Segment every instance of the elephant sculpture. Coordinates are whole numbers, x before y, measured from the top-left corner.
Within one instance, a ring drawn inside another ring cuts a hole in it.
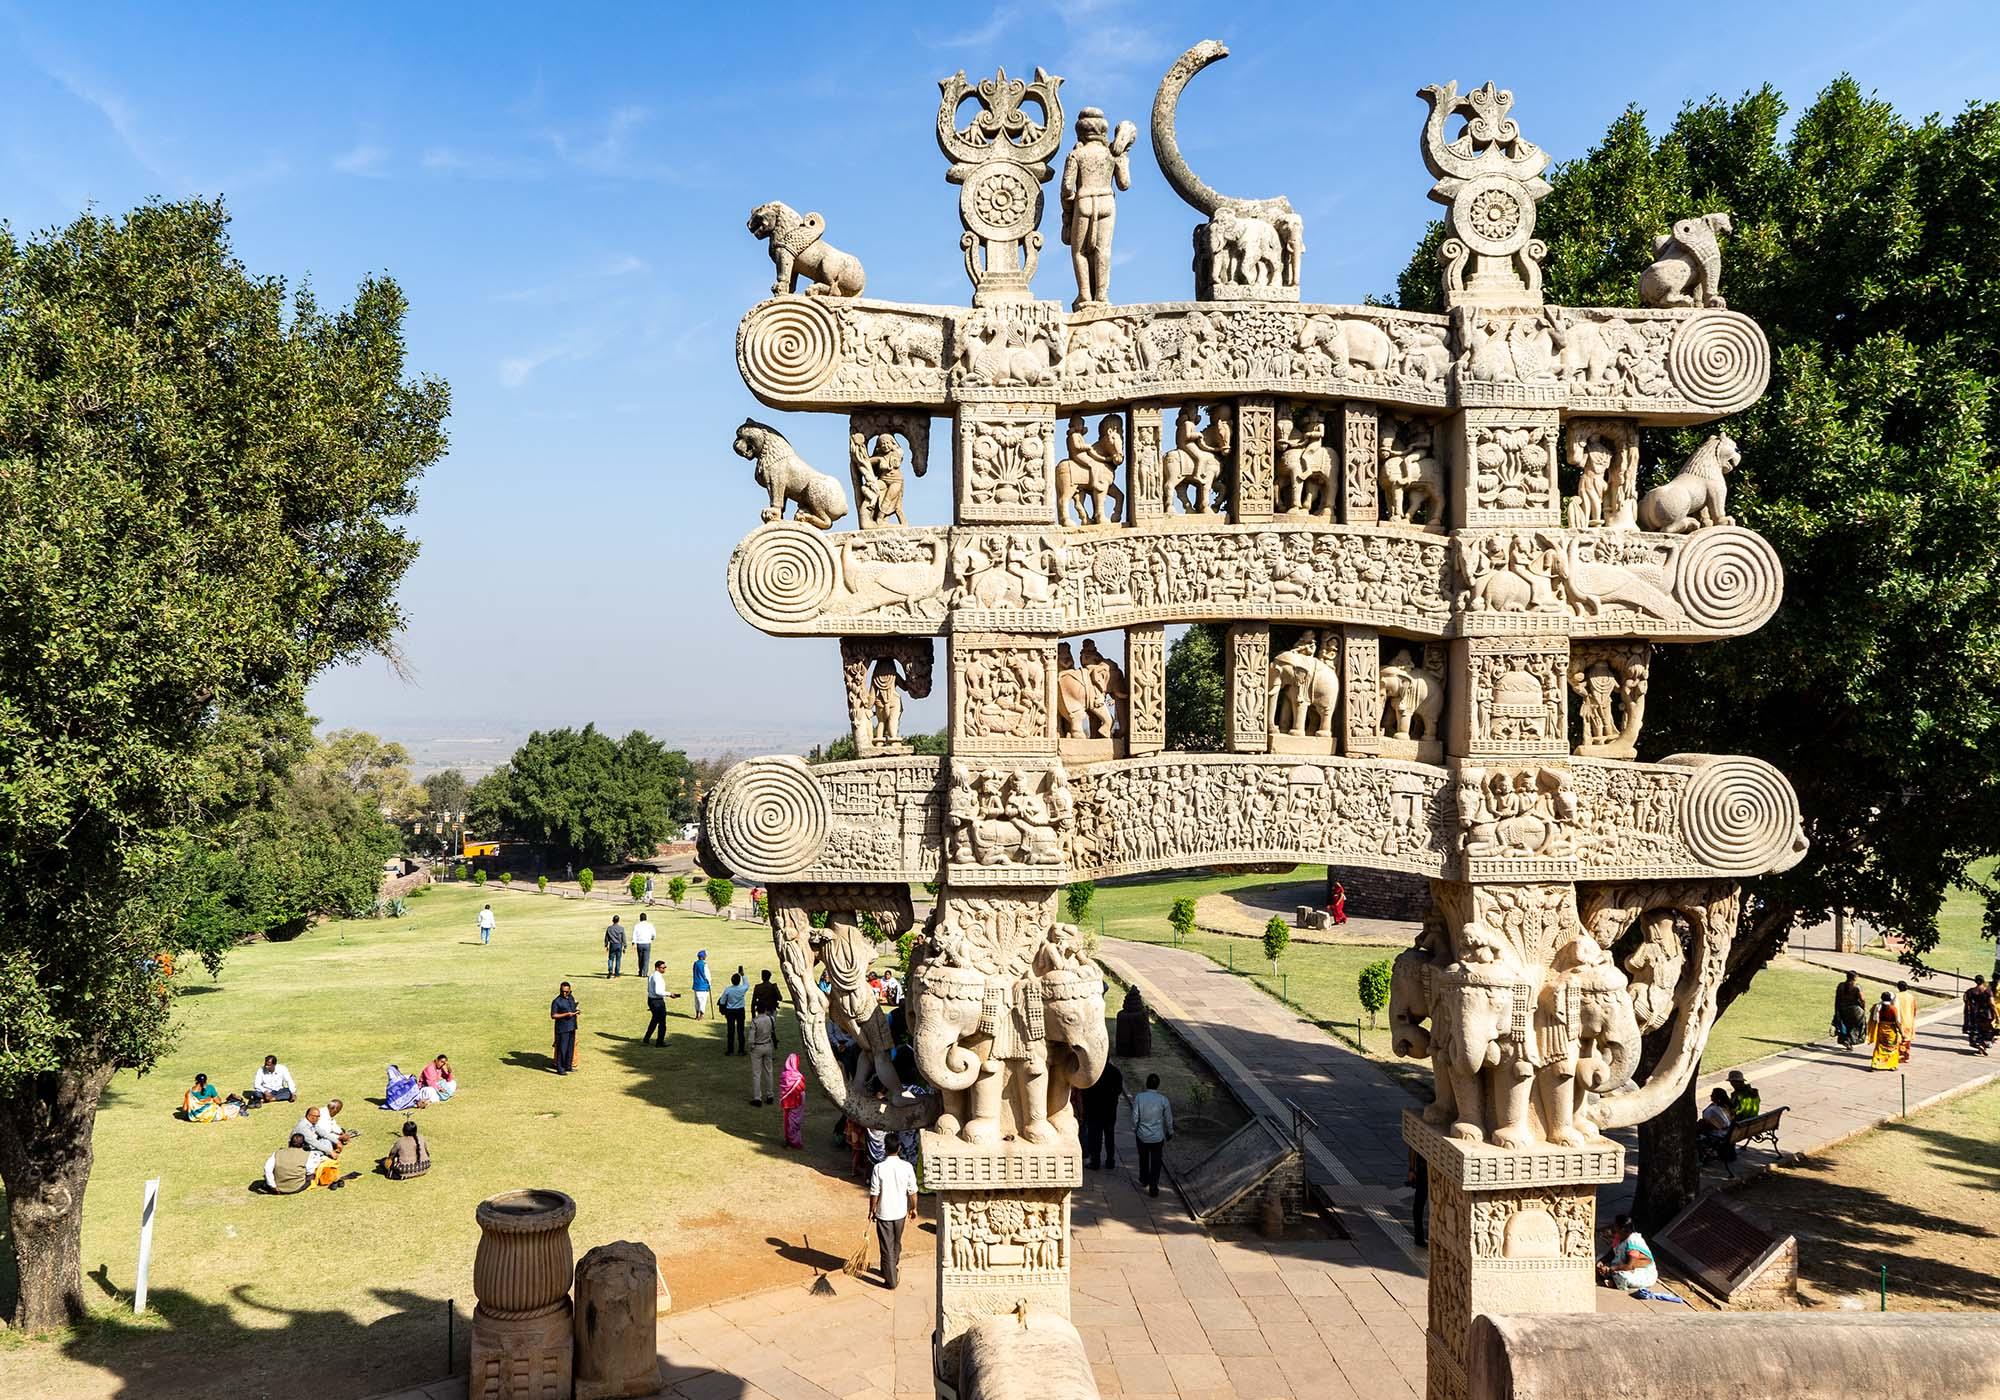
[[[1440,723],[1444,696],[1438,677],[1420,667],[1406,650],[1397,654],[1392,662],[1379,668],[1378,684],[1383,706],[1380,728],[1386,737],[1407,740],[1413,738],[1413,721],[1421,727],[1421,739],[1435,741],[1441,738]]]
[[[1272,658],[1269,669],[1272,731],[1301,736],[1309,732],[1318,737],[1330,737],[1340,686],[1338,668],[1320,656],[1317,633],[1306,630],[1292,646]]]
[[[1049,1125],[1065,1139],[1077,1133],[1070,1101],[1071,1090],[1086,1088],[1097,1082],[1110,1053],[1105,1026],[1104,981],[1095,966],[1087,963],[1081,967],[1056,967],[1041,977],[1044,1026],[1049,1046],[1046,1115]]]
[[[1579,1114],[1588,1093],[1609,1094],[1629,1080],[1640,1048],[1640,1032],[1625,978],[1594,939],[1580,932],[1557,956],[1537,1002],[1535,1017],[1537,1099],[1546,1140],[1561,1145],[1580,1145],[1600,1137],[1595,1124]]]
[[[1432,982],[1437,968],[1429,950],[1420,943],[1398,955],[1392,966],[1389,1014],[1394,1053],[1403,1058],[1432,1060],[1435,1101],[1424,1109],[1424,1120],[1438,1127],[1455,1121],[1456,1114],[1452,1083],[1446,1064],[1436,1050],[1431,1032],[1420,1023],[1433,1017]]]
[[[1486,1140],[1505,1148],[1527,1148],[1537,1140],[1533,1119],[1534,1055],[1517,1028],[1516,1001],[1533,994],[1522,969],[1506,961],[1474,965],[1454,963],[1433,974],[1431,1051],[1451,1084],[1453,1117],[1446,1130],[1451,1138],[1474,1142]]]
[[[937,1130],[977,1145],[995,1145],[1009,1136],[1007,1110],[1011,1107],[1013,1136],[1032,1143],[1052,1143],[1063,1137],[1067,1115],[1051,1122],[1055,1079],[1081,1087],[1094,1082],[1106,1058],[1102,980],[1093,969],[1060,968],[1043,975],[1007,977],[952,963],[947,957],[925,962],[915,976],[917,990],[912,1029],[917,1066],[943,1099]],[[1068,1053],[1052,1069],[1049,1039],[1062,1040]],[[1087,1018],[1095,1016],[1094,1038]]]

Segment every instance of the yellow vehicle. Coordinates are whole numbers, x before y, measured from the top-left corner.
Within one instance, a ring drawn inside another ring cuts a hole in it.
[[[500,843],[496,841],[467,841],[462,842],[461,858],[466,859],[485,857],[497,857]]]

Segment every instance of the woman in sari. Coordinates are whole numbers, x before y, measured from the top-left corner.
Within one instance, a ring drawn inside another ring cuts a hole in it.
[[[1996,1004],[1992,988],[1983,976],[1975,976],[1973,983],[1964,996],[1965,1033],[1975,1053],[1983,1056],[1988,1055],[1995,1037],[1996,1019]]]
[[[455,1094],[457,1086],[454,1073],[445,1054],[441,1053],[419,1073],[419,1100],[425,1104],[446,1102]]]
[[[805,1079],[800,1069],[798,1057],[795,1053],[787,1056],[779,1078],[780,1104],[783,1114],[784,1145],[790,1149],[804,1149]]]
[[[200,1123],[218,1122],[241,1115],[243,1108],[240,1098],[232,1093],[225,1100],[204,1074],[196,1074],[192,1088],[184,1093],[182,1114],[186,1121]]]
[[[1872,1008],[1868,1028],[1869,1038],[1874,1047],[1870,1070],[1895,1070],[1899,1068],[1904,1036],[1893,993],[1884,991],[1879,1002]]]

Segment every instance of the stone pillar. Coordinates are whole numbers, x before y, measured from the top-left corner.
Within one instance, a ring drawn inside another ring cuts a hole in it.
[[[1596,1187],[1623,1180],[1623,1149],[1604,1139],[1583,1147],[1538,1146],[1530,1149],[1510,1149],[1446,1137],[1414,1111],[1404,1112],[1404,1137],[1428,1165],[1430,1198],[1427,1363],[1427,1400],[1467,1400],[1468,1336],[1473,1315],[1594,1312]]]
[[[1380,638],[1375,629],[1349,625],[1341,630],[1341,714],[1337,729],[1342,738],[1343,752],[1350,757],[1372,756],[1380,751],[1380,719],[1382,703],[1379,678]]]
[[[659,1276],[655,1253],[643,1243],[621,1241],[591,1248],[577,1265],[575,1289],[575,1398],[581,1400],[652,1395],[662,1388],[657,1343]]]
[[[962,523],[1053,524],[1058,521],[1054,473],[1055,418],[1051,407],[1029,404],[983,404],[961,406],[956,419],[954,462],[958,521]]]
[[[1165,748],[1166,648],[1163,625],[1149,624],[1126,629],[1126,667],[1129,696],[1127,734],[1127,754],[1135,757],[1159,752]]]
[[[1232,516],[1237,523],[1260,523],[1273,519],[1276,454],[1276,407],[1274,399],[1267,397],[1247,397],[1235,401],[1234,488],[1231,494]]]
[[[1270,624],[1260,622],[1236,624],[1229,629],[1226,674],[1228,708],[1225,717],[1224,747],[1230,752],[1266,752],[1269,747],[1270,691]]]
[[[1378,410],[1374,404],[1351,402],[1341,405],[1340,421],[1341,427],[1340,520],[1347,525],[1375,525],[1379,519],[1380,432]]]
[[[577,1211],[574,1200],[558,1190],[514,1190],[489,1198],[477,1207],[475,1215],[482,1232],[474,1263],[475,1310],[470,1348],[469,1400],[571,1400],[573,1367],[572,1309],[569,1295],[574,1263],[568,1228]]]
[[[1162,518],[1167,512],[1167,494],[1162,465],[1162,411],[1157,404],[1134,405],[1129,413],[1128,450],[1128,519],[1134,526],[1143,528]]]

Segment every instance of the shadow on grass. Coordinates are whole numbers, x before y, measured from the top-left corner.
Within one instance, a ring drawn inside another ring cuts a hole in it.
[[[501,1056],[500,1063],[504,1066],[531,1070],[547,1073],[553,1073],[555,1066],[553,1054],[518,1050],[512,1050]]]

